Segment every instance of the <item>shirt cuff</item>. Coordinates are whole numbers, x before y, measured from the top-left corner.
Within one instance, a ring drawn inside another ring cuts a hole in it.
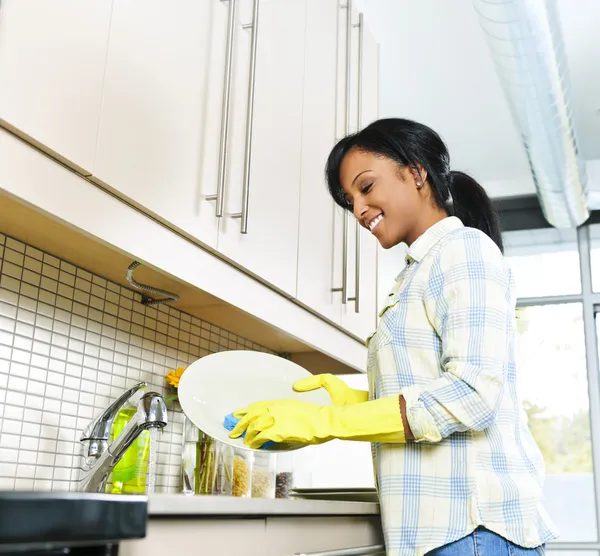
[[[421,386],[415,385],[402,389],[401,394],[406,402],[406,416],[413,435],[415,442],[422,442],[435,443],[441,441],[442,437],[433,417],[425,407],[419,397],[423,390]]]

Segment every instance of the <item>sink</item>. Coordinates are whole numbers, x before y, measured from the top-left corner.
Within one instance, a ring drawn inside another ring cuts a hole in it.
[[[128,495],[124,496],[90,493],[26,492],[0,492],[0,554],[93,554],[116,554],[119,540],[142,538],[146,536],[147,511],[147,496]]]

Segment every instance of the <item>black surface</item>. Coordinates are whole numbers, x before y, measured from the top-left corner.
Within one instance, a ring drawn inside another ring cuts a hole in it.
[[[5,492],[0,492],[0,554],[13,553],[20,550],[49,549],[54,548],[92,546],[104,546],[117,543],[121,540],[143,538],[146,534],[147,512],[147,498],[143,496],[122,496],[99,494],[77,493]]]
[[[495,199],[493,203],[500,214],[502,225],[502,230],[506,232],[512,231],[545,228],[552,227],[545,218],[538,200],[537,196],[533,195],[501,199]]]
[[[494,199],[493,204],[500,214],[502,224],[502,228],[504,232],[523,230],[546,228],[552,227],[547,221],[544,216],[538,198],[534,194],[524,196]],[[590,212],[590,217],[584,225],[600,224],[600,210],[594,210]]]
[[[110,544],[106,545],[87,545],[76,547],[46,548],[41,548],[25,549],[21,546],[8,551],[4,551],[0,552],[4,556],[93,556],[118,556],[119,552],[119,548],[117,544]]]

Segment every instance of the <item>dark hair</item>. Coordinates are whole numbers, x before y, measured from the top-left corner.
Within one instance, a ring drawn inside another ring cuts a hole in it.
[[[503,252],[503,244],[499,217],[483,187],[467,174],[450,170],[450,158],[446,145],[437,133],[425,125],[410,120],[391,118],[376,121],[357,133],[348,136],[339,141],[330,153],[326,166],[326,176],[329,192],[337,204],[347,210],[351,209],[340,181],[340,167],[345,156],[353,149],[380,155],[393,160],[403,167],[420,165],[427,173],[427,179],[437,206],[446,208],[449,214],[457,216],[465,226],[479,229],[490,237]]]

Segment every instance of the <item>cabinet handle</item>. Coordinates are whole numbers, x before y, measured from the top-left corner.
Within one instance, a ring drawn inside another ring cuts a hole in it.
[[[224,202],[224,192],[226,175],[227,159],[227,148],[229,127],[230,107],[230,100],[232,69],[232,62],[234,46],[236,6],[237,6],[236,0],[220,0],[223,1],[229,1],[228,14],[228,22],[226,42],[226,50],[225,69],[222,104],[222,116],[218,168],[217,191],[216,195],[211,195],[205,196],[208,201],[216,201],[215,217],[219,218],[223,216]]]
[[[251,47],[249,77],[247,104],[247,120],[246,125],[245,148],[244,168],[242,198],[242,209],[241,213],[233,214],[231,218],[241,218],[241,234],[248,234],[249,196],[252,149],[253,117],[254,113],[255,83],[258,29],[259,21],[259,6],[260,0],[253,0],[253,15],[251,27]]]
[[[355,263],[355,296],[348,298],[348,301],[354,301],[355,307],[355,312],[358,313],[360,312],[360,286],[361,264],[361,227],[358,221],[355,221],[355,232],[356,236],[355,255],[356,258]]]
[[[362,124],[362,108],[363,86],[363,61],[364,39],[364,20],[363,13],[359,13],[359,20],[357,25],[358,29],[358,43],[357,80],[357,127],[360,131]]]
[[[341,292],[342,296],[342,304],[347,304],[347,277],[348,255],[348,211],[344,209],[343,214],[343,230],[342,247],[343,245],[342,254],[342,266],[343,270],[342,275],[342,284],[341,288],[333,288],[332,291],[335,292]]]
[[[352,43],[352,0],[347,0],[346,27],[346,74],[345,78],[346,92],[345,106],[346,110],[345,117],[345,133],[346,135],[350,134],[351,116],[351,57],[352,53],[351,49]]]
[[[362,82],[363,72],[363,49],[364,27],[363,14],[359,13],[359,20],[357,25],[359,34],[358,39],[358,51],[357,74],[358,83],[357,88],[357,130],[360,130],[362,125],[362,93],[363,86]],[[361,225],[356,220],[355,269],[355,296],[347,300],[355,302],[355,313],[360,313],[360,286],[361,264]]]
[[[295,553],[294,556],[365,556],[384,553],[385,549],[384,545],[373,545],[369,546],[334,550],[306,553]]]
[[[351,55],[352,33],[353,26],[352,23],[352,0],[347,0],[346,5],[340,7],[346,9],[346,35],[345,90],[345,118],[344,133],[346,136],[350,134],[351,112]],[[348,238],[348,212],[344,209],[343,220],[343,243],[342,258],[343,262],[342,283],[342,288],[332,288],[332,292],[341,292],[342,296],[342,304],[347,304],[348,300],[347,287]]]

